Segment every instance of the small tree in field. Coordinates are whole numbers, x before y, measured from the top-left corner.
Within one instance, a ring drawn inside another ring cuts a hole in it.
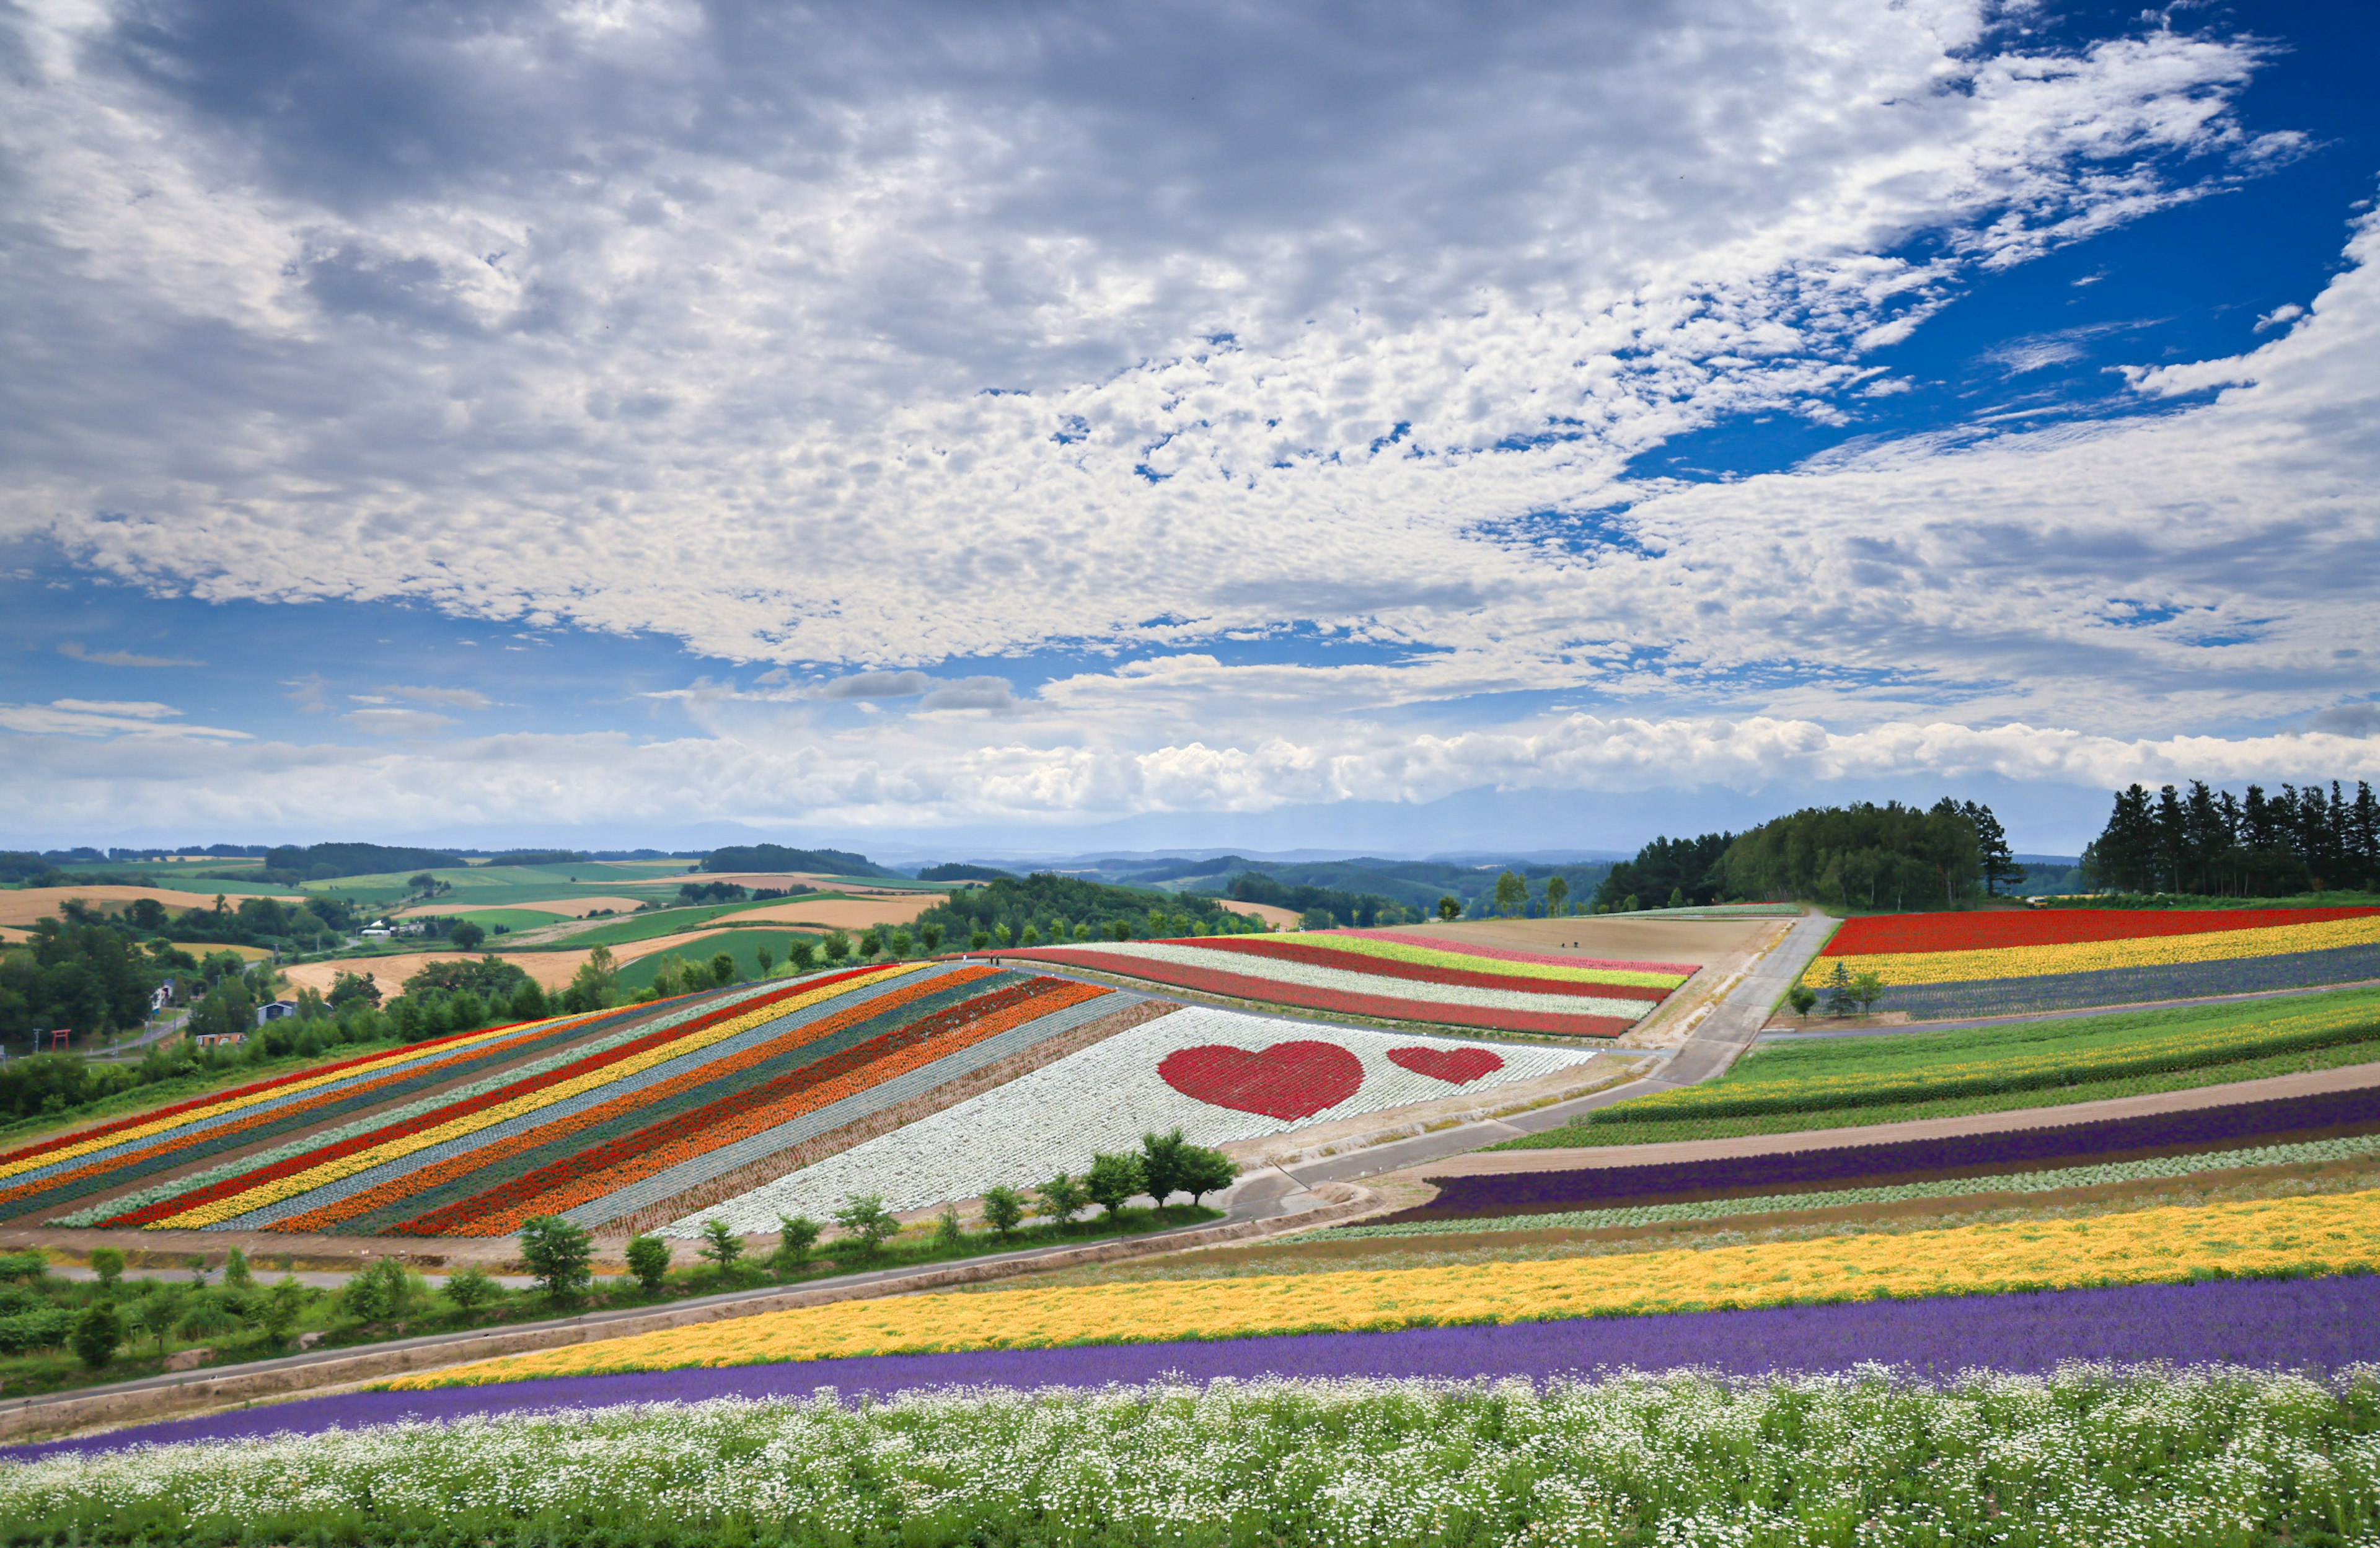
[[[900,1223],[892,1213],[886,1210],[880,1195],[852,1196],[834,1215],[833,1219],[863,1257],[874,1257],[881,1252],[884,1244],[900,1230]]]
[[[722,1275],[729,1272],[744,1252],[744,1242],[722,1220],[712,1219],[706,1222],[703,1228],[699,1255],[710,1262]]]
[[[495,1300],[504,1292],[493,1276],[477,1264],[467,1264],[448,1276],[443,1288],[443,1293],[460,1310],[468,1314]]]
[[[102,1300],[89,1306],[76,1321],[69,1336],[69,1345],[76,1356],[89,1368],[95,1371],[105,1368],[126,1338],[127,1331],[123,1317],[112,1301]]]
[[[88,1259],[89,1266],[103,1290],[113,1290],[127,1266],[126,1255],[119,1250],[112,1247],[98,1247],[91,1252]]]
[[[1563,876],[1557,874],[1548,879],[1546,891],[1548,915],[1557,917],[1565,916],[1569,912],[1569,884]]]
[[[1437,913],[1439,920],[1451,922],[1459,919],[1463,912],[1463,904],[1459,899],[1451,895],[1446,895],[1441,897],[1437,905]]]
[[[1139,1158],[1128,1154],[1106,1155],[1096,1155],[1084,1180],[1085,1191],[1094,1202],[1101,1206],[1111,1220],[1116,1216],[1127,1200],[1144,1191],[1146,1182]]]
[[[806,1264],[822,1231],[820,1223],[802,1215],[780,1215],[780,1244],[772,1261],[781,1271],[797,1269]]]
[[[1817,1003],[1818,992],[1804,984],[1796,983],[1788,992],[1788,1002],[1796,1015],[1805,1021],[1810,1011]]]
[[[1144,1134],[1142,1154],[1139,1160],[1144,1189],[1160,1207],[1182,1186],[1180,1179],[1182,1161],[1189,1144],[1182,1129],[1177,1127],[1168,1134],[1161,1135],[1152,1131]]]
[[[938,1216],[935,1236],[936,1246],[946,1249],[962,1246],[965,1242],[965,1231],[955,1206],[946,1205]]]
[[[1201,1202],[1205,1193],[1227,1188],[1237,1179],[1240,1169],[1237,1164],[1218,1149],[1189,1144],[1184,1147],[1175,1181],[1178,1189],[1192,1194],[1194,1206]]]
[[[540,1215],[524,1222],[519,1234],[523,1261],[552,1303],[559,1306],[577,1300],[591,1287],[592,1240],[588,1231],[554,1215]]]
[[[1062,1228],[1071,1223],[1075,1215],[1092,1201],[1082,1183],[1062,1171],[1036,1191],[1038,1196],[1038,1214]]]
[[[849,936],[840,930],[831,930],[822,941],[823,952],[831,965],[839,965],[851,955],[852,944]]]
[[[672,1258],[672,1246],[663,1239],[641,1235],[630,1240],[625,1248],[625,1264],[647,1294],[658,1294],[663,1288]]]
[[[982,1197],[983,1214],[986,1222],[1002,1240],[1009,1239],[1024,1218],[1026,1207],[1024,1199],[1014,1191],[1004,1186],[996,1186],[986,1191]]]

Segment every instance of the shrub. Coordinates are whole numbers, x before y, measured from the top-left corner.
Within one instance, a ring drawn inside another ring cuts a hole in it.
[[[936,1245],[948,1248],[963,1246],[965,1242],[965,1231],[959,1215],[954,1206],[946,1205],[938,1217],[935,1237]]]
[[[1036,1191],[1038,1196],[1037,1214],[1053,1220],[1062,1228],[1092,1201],[1082,1183],[1062,1171]]]
[[[852,1196],[834,1215],[834,1219],[862,1256],[872,1257],[880,1252],[885,1242],[899,1232],[900,1223],[885,1207],[880,1195]]]
[[[1100,1205],[1111,1219],[1116,1216],[1126,1201],[1144,1191],[1147,1185],[1139,1157],[1128,1154],[1095,1155],[1091,1167],[1084,1178],[1084,1190],[1090,1199]]]
[[[641,1288],[648,1294],[659,1294],[663,1288],[672,1259],[672,1248],[665,1240],[641,1235],[630,1240],[625,1248],[626,1264]]]
[[[524,1222],[519,1234],[523,1260],[551,1302],[559,1305],[573,1301],[584,1294],[591,1284],[592,1241],[589,1232],[555,1215],[540,1215]]]
[[[92,1250],[88,1257],[89,1265],[103,1289],[113,1289],[120,1278],[126,1267],[126,1257],[120,1250],[111,1247],[100,1247]]]
[[[699,1255],[711,1263],[720,1273],[724,1274],[731,1270],[743,1254],[745,1242],[722,1220],[712,1219],[705,1223],[702,1234],[702,1244],[698,1250]]]
[[[89,1368],[95,1371],[105,1368],[128,1336],[123,1317],[111,1301],[102,1300],[89,1306],[76,1321],[68,1340],[74,1354]]]
[[[775,1265],[784,1269],[795,1269],[806,1264],[822,1230],[821,1224],[804,1215],[781,1215],[780,1245],[774,1256]]]
[[[460,1310],[468,1313],[503,1295],[503,1288],[491,1275],[476,1264],[468,1264],[448,1276],[443,1292]]]
[[[986,1191],[982,1197],[984,1219],[996,1234],[1003,1240],[1008,1239],[1024,1218],[1026,1208],[1025,1201],[1016,1191],[1004,1186],[996,1186]]]

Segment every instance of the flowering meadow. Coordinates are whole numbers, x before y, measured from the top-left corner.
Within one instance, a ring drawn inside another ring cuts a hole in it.
[[[888,966],[754,986],[648,1014],[559,1028],[575,1046],[416,1102],[79,1213],[77,1221],[107,1227],[427,1236],[505,1236],[532,1215],[560,1214],[589,1227],[669,1204],[705,1184],[795,1149],[1080,1026],[1134,998],[1093,986],[981,967]]]
[[[59,1135],[0,1155],[0,1217],[26,1215],[215,1155],[298,1131],[478,1071],[498,1067],[590,1034],[615,1018],[577,1017],[460,1034],[311,1069]]]
[[[2042,1377],[1975,1373],[1931,1383],[1873,1368],[1829,1375],[1616,1374],[1600,1380],[1163,1382],[1100,1390],[960,1388],[856,1406],[819,1397],[632,1405],[55,1457],[0,1469],[0,1542],[759,1544],[1377,1544],[1636,1543],[1736,1545],[1988,1542],[2009,1545],[2370,1542],[2380,1529],[2380,1395],[2363,1371],[2320,1378],[2220,1366],[2175,1370],[2083,1365]]]
[[[1873,971],[1888,988],[1879,1007],[1924,1019],[2028,1012],[2316,986],[2380,977],[2380,908],[2256,910],[2046,910],[1862,918],[1847,921],[1804,974],[1804,983],[1822,988],[1839,965],[1852,974]]]
[[[847,1301],[495,1359],[406,1378],[399,1388],[692,1366],[833,1360],[859,1355],[1182,1338],[1235,1338],[1293,1333],[1621,1315],[1888,1297],[1910,1298],[2187,1280],[2202,1276],[2367,1273],[2380,1267],[2380,1195],[2369,1191],[2191,1207],[2163,1207],[2050,1222],[2022,1220],[1908,1232],[1534,1261],[1501,1261],[1400,1269],[1251,1276],[1224,1279],[1160,1279]]]
[[[1502,1031],[1597,1037],[1615,1036],[1633,1026],[1697,971],[1696,964],[1594,961],[1490,948],[1453,949],[1444,941],[1390,931],[1331,931],[1024,949],[1008,955],[1106,973],[1227,998],[1361,1017]]]
[[[671,1223],[662,1234],[694,1237],[714,1217],[746,1232],[772,1228],[781,1214],[823,1215],[853,1193],[876,1193],[896,1211],[978,1195],[990,1186],[1029,1186],[1057,1170],[1081,1172],[1098,1152],[1131,1149],[1145,1132],[1182,1129],[1193,1143],[1215,1146],[1552,1074],[1595,1057],[1589,1050],[1470,1043],[1336,1026],[1307,1026],[1194,1005],[1157,1017],[995,1088]]]

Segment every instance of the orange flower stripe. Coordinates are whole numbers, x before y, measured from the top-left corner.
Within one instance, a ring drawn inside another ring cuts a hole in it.
[[[322,1092],[303,1102],[274,1107],[207,1131],[202,1138],[213,1140],[329,1106],[388,1085],[409,1081],[485,1053],[491,1046],[489,1039],[499,1036],[532,1040],[552,1034],[552,1023],[537,1022],[500,1029],[467,1042],[443,1046],[452,1051],[429,1063],[380,1063],[382,1072],[374,1079]],[[76,1170],[45,1176],[33,1181],[0,1191],[0,1209],[21,1198],[91,1176],[111,1172],[171,1153],[190,1143],[190,1136],[171,1132],[143,1149],[110,1156]],[[290,1089],[285,1085],[273,1094],[277,1095]]]
[[[625,1188],[686,1161],[760,1132],[894,1079],[1014,1027],[1110,992],[1100,986],[1056,980],[1061,986],[978,1018],[945,1035],[909,1046],[811,1088],[707,1128],[698,1136],[658,1147],[633,1159],[544,1191],[524,1203],[482,1215],[438,1234],[476,1237],[509,1234],[532,1215],[556,1214]]]
[[[151,1223],[148,1229],[201,1228],[287,1199],[370,1168],[594,1090],[741,1033],[766,1021],[851,989],[846,982],[800,995],[704,1028],[686,1036],[554,1085],[544,1087],[507,1102],[325,1163]]]
[[[609,1119],[834,1032],[842,1027],[952,985],[989,975],[995,970],[978,968],[897,986],[763,1043],[730,1059],[710,1061],[662,1082],[612,1098],[587,1110],[394,1178],[348,1197],[261,1227],[282,1235],[325,1231],[342,1222],[440,1186],[506,1157],[551,1142],[555,1137]],[[638,1072],[853,987],[844,983],[783,1002],[709,1029],[692,1040],[654,1050],[631,1073]],[[507,1114],[500,1107],[430,1131],[431,1144],[462,1136],[535,1108],[527,1107]],[[261,1204],[250,1203],[216,1218],[226,1219]],[[589,1082],[580,1090],[593,1090],[609,1082]],[[294,1197],[301,1189],[282,1192],[280,1198]],[[885,980],[867,980],[863,990]],[[351,1167],[336,1175],[346,1176],[362,1167]]]

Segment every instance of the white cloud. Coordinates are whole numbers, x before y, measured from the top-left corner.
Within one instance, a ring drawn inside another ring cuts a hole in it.
[[[331,6],[311,23],[295,75],[206,26],[45,22],[13,124],[46,245],[27,260],[45,299],[14,326],[73,336],[85,380],[145,383],[86,395],[139,410],[63,433],[74,394],[28,397],[5,522],[50,533],[104,571],[212,599],[416,598],[455,611],[675,635],[716,655],[901,669],[1068,641],[1141,642],[1308,621],[1382,640],[1557,659],[1623,627],[1567,607],[1580,567],[1560,549],[1500,540],[1514,517],[1609,503],[1629,457],[1681,432],[1760,408],[1827,417],[1826,394],[1866,379],[1859,359],[1949,299],[1962,266],[2006,264],[2195,193],[2219,161],[2180,174],[2175,158],[2246,148],[2225,105],[2253,63],[2252,47],[2161,30],[2060,57],[2025,53],[1971,4],[1836,4],[1345,17],[1328,29],[1274,10],[1111,12],[1057,39],[980,12],[920,26],[898,7],[827,31],[750,30],[729,9],[633,20],[600,36],[529,9],[470,49]],[[369,58],[416,91],[363,118],[330,87]],[[216,335],[177,394],[143,365],[158,339]],[[737,122],[688,124],[656,104],[743,92]],[[1218,79],[1234,82],[1220,109],[1184,111]],[[1924,233],[1939,257],[1895,256]]]
[[[235,730],[166,722],[182,712],[173,707],[154,702],[96,701],[65,698],[43,705],[0,703],[0,729],[33,736],[143,740],[185,739],[246,740],[249,733]],[[22,792],[29,812],[40,799],[37,786]]]

